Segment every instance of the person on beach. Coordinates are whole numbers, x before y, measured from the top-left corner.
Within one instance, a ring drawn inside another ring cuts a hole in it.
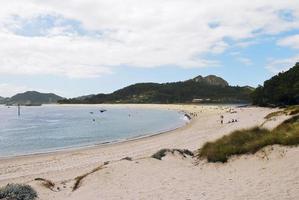
[[[222,115],[220,116],[221,120],[221,124],[223,124],[223,122],[224,116]]]

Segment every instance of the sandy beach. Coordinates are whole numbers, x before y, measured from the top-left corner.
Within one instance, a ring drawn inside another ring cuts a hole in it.
[[[114,106],[141,107],[147,108],[170,109],[187,112],[192,116],[192,121],[185,126],[165,133],[118,143],[42,154],[5,158],[0,159],[0,187],[10,183],[25,183],[31,185],[39,193],[39,199],[46,200],[71,200],[126,199],[237,199],[299,199],[299,147],[289,147],[273,146],[265,148],[254,155],[247,155],[231,158],[228,163],[207,163],[204,159],[200,161],[190,157],[184,157],[178,154],[169,154],[161,160],[154,159],[150,156],[162,148],[187,149],[191,151],[197,151],[205,142],[214,140],[237,129],[249,128],[264,123],[266,115],[274,111],[274,109],[254,107],[238,108],[227,106],[175,105],[110,105]],[[282,117],[265,123],[264,127],[271,129],[287,118]],[[51,181],[55,185],[49,189],[43,185],[44,181],[34,180],[37,178],[41,178]],[[74,183],[83,176],[77,189],[73,191]],[[224,124],[220,123],[220,115],[224,115]],[[238,119],[237,123],[226,123],[232,119]]]

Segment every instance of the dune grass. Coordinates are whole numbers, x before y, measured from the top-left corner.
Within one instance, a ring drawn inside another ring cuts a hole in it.
[[[230,134],[223,137],[213,142],[207,142],[199,151],[199,158],[206,158],[210,162],[226,162],[233,155],[248,154],[252,154],[256,152],[265,146],[277,144],[282,145],[299,145],[299,116],[295,116],[290,119],[285,121],[276,128],[271,131],[257,127],[245,130],[241,130],[235,131]]]
[[[295,106],[290,106],[285,108],[285,109],[277,111],[270,113],[266,116],[264,118],[268,120],[274,117],[275,117],[283,115],[294,115],[299,114],[299,105],[293,105]]]
[[[38,196],[36,191],[30,186],[29,185],[17,184],[9,184],[4,187],[0,188],[0,199],[7,200],[33,200],[37,199]]]
[[[293,105],[295,106],[290,106],[285,109],[286,112],[290,115],[294,115],[299,114],[299,105]]]
[[[287,115],[287,112],[284,110],[279,110],[281,111],[277,111],[270,113],[263,118],[268,120],[274,117],[280,116],[283,115]]]

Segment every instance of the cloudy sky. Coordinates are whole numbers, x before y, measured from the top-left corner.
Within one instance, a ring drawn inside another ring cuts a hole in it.
[[[183,80],[199,75],[215,74],[224,78],[232,85],[247,85],[256,86],[276,73],[289,68],[299,59],[299,0],[169,0],[25,0],[0,0],[0,96],[10,96],[18,92],[29,90],[38,90],[44,92],[54,92],[63,96],[70,97],[93,93],[110,92],[127,85],[138,82],[165,82]]]

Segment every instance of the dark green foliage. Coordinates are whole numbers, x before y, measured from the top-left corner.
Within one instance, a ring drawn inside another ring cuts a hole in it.
[[[170,153],[174,154],[172,153],[177,152],[185,157],[186,157],[186,155],[194,157],[192,156],[194,156],[193,152],[189,151],[191,150],[183,149],[162,149],[160,150],[151,156],[153,158],[160,160],[167,154],[165,153]]]
[[[52,93],[41,93],[34,91],[26,91],[28,92],[20,93],[15,95],[10,98],[6,98],[4,102],[2,103],[11,104],[19,104],[23,105],[30,104],[44,104],[53,103],[57,103],[58,100],[62,100],[63,98],[59,96]]]
[[[193,99],[209,99],[208,102],[223,103],[246,103],[250,101],[250,95],[253,91],[248,87],[236,87],[228,86],[223,79],[215,76],[209,76],[201,79],[197,78],[181,82],[177,82],[160,84],[156,83],[140,83],[132,85],[116,91],[110,94],[99,94],[83,99],[73,98],[75,99],[65,99],[58,102],[60,103],[123,103],[191,103]]]
[[[29,185],[15,184],[9,184],[4,187],[0,188],[0,199],[15,200],[33,200],[37,198],[37,194],[35,190],[30,186]]]
[[[200,149],[199,158],[206,158],[210,162],[225,162],[233,155],[248,154],[248,153],[252,154],[256,152],[265,146],[277,144],[282,145],[299,145],[299,116],[296,116],[284,122],[272,131],[267,130],[256,127],[251,129],[245,130],[236,131],[213,142],[208,142]]]
[[[287,71],[283,73],[279,73],[279,74],[264,82],[264,86],[260,86],[253,92],[252,96],[253,104],[263,106],[279,106],[292,105],[299,104],[299,62],[294,67]]]

